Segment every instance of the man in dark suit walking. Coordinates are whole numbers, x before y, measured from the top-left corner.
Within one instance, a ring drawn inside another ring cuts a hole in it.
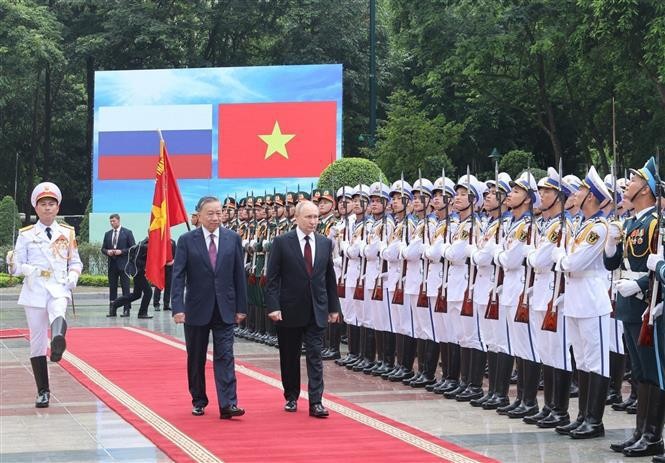
[[[221,227],[222,205],[216,197],[205,197],[200,202],[199,216],[202,226],[184,234],[178,240],[173,268],[172,293],[172,304],[173,318],[176,323],[184,323],[187,357],[187,369],[189,390],[192,397],[192,414],[196,416],[203,415],[208,402],[205,383],[205,367],[208,342],[211,330],[213,339],[213,367],[221,420],[244,415],[245,410],[237,406],[236,381],[233,350],[234,326],[247,316],[247,290],[240,237],[236,233]]]
[[[268,316],[276,323],[280,355],[280,367],[287,412],[295,412],[300,391],[300,358],[303,340],[305,345],[308,380],[309,415],[323,419],[329,415],[321,403],[324,388],[322,359],[323,335],[328,322],[337,323],[340,307],[332,258],[332,241],[315,232],[319,219],[318,207],[309,201],[302,201],[297,204],[295,215],[297,225],[296,229],[275,238],[271,247],[267,271],[266,302]]]
[[[131,247],[135,245],[135,241],[132,231],[120,225],[120,216],[115,213],[110,215],[109,219],[112,228],[105,233],[101,253],[107,256],[108,262],[109,297],[110,307],[108,317],[116,317],[117,308],[113,307],[113,303],[117,298],[117,291],[118,281],[119,279],[123,296],[129,297],[130,289],[130,285],[129,276],[125,273],[125,269],[128,259],[128,252]],[[129,302],[124,305],[122,317],[129,316],[131,308],[131,303]]]

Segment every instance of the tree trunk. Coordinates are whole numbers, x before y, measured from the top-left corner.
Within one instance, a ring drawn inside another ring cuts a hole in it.
[[[86,82],[87,104],[86,136],[86,172],[92,175],[93,139],[94,107],[94,70],[95,62],[94,57],[88,56],[86,59]]]
[[[52,98],[51,71],[50,64],[46,62],[45,70],[44,93],[44,110],[43,129],[44,133],[43,146],[43,156],[44,160],[43,169],[43,174],[47,177],[49,176],[50,172],[49,166],[51,161],[51,138],[52,116]]]
[[[555,165],[559,165],[559,160],[562,156],[562,150],[558,134],[554,113],[552,106],[547,93],[547,87],[545,73],[545,66],[542,54],[537,54],[537,67],[539,95],[542,107],[545,112],[545,123],[548,128],[547,132],[551,142],[555,158]]]
[[[38,152],[38,116],[39,94],[39,86],[37,83],[34,90],[33,107],[31,134],[30,148],[29,153],[30,153],[28,169],[26,182],[27,186],[26,193],[26,200],[24,208],[26,216],[25,223],[29,224],[31,221],[32,206],[31,201],[31,196],[35,176],[36,164],[36,160]],[[41,76],[41,70],[37,70],[36,82],[39,83]]]

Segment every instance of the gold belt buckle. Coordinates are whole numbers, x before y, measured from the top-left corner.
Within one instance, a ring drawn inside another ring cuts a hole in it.
[[[47,270],[41,270],[40,272],[40,276],[45,278],[49,278],[51,276],[51,272]]]

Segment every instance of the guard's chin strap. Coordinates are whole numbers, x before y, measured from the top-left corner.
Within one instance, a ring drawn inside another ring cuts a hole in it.
[[[629,202],[632,202],[636,196],[640,194],[640,193],[649,185],[645,184],[632,196],[634,197],[628,197],[627,195],[623,195],[627,198],[628,198]]]
[[[583,200],[581,204],[580,205],[579,210],[582,211],[583,211],[583,207],[587,199],[591,193],[591,191],[588,191]]]

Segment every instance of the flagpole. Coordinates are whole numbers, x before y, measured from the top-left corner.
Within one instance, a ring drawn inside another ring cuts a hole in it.
[[[157,128],[156,130],[157,130],[160,140],[161,143],[165,143],[161,129]],[[185,222],[184,222],[186,226],[188,231],[191,231],[189,220],[185,220]],[[161,154],[161,149],[160,151],[160,156]]]

